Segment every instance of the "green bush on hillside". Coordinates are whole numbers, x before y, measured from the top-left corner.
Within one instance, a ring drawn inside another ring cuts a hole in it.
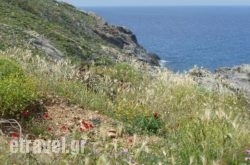
[[[164,123],[161,118],[155,117],[153,115],[151,116],[144,116],[140,115],[142,116],[137,116],[133,121],[133,126],[135,126],[135,130],[137,129],[138,131],[142,131],[144,134],[144,132],[150,134],[157,134],[164,125]]]
[[[22,111],[36,99],[37,95],[35,88],[35,84],[33,80],[30,78],[24,76],[21,68],[15,63],[11,61],[4,59],[0,59],[0,113],[1,117],[14,117],[20,114],[21,110]]]
[[[1,80],[11,75],[15,77],[19,77],[23,75],[23,71],[22,70],[18,65],[13,62],[6,59],[0,59],[0,80]]]

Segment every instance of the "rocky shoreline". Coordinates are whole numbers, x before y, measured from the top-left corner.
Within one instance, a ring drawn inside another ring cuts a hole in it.
[[[230,67],[219,68],[214,71],[216,72],[211,72],[203,68],[195,67],[186,73],[193,78],[193,80],[197,82],[200,86],[210,90],[225,91],[237,93],[242,93],[250,101],[250,64],[245,64],[229,68]],[[123,53],[136,58],[140,61],[145,62],[152,66],[160,66],[160,60],[159,56],[153,53],[148,53],[137,41],[135,34],[127,28],[119,26],[110,25],[103,19],[92,12],[86,13],[98,20],[98,25],[93,31],[98,35],[104,40],[121,49]]]
[[[220,68],[216,69],[214,73],[202,68],[196,67],[190,70],[187,74],[191,76],[200,86],[210,90],[225,91],[237,93],[242,94],[250,101],[250,64],[245,64],[230,68],[228,67]],[[136,35],[131,31],[125,27],[110,25],[104,20],[92,12],[87,14],[98,20],[98,25],[93,31],[98,35],[104,40],[119,48],[123,53],[134,57],[139,60],[147,63],[152,66],[160,66],[160,60],[159,56],[153,53],[148,53],[137,41]]]
[[[250,101],[250,64],[242,64],[244,65],[240,65],[232,67],[225,67],[216,69],[214,73],[211,72],[205,69],[197,67],[192,68],[194,69],[189,70],[187,74],[191,76],[195,82],[196,81],[201,87],[204,87],[211,90],[226,91],[242,94]]]

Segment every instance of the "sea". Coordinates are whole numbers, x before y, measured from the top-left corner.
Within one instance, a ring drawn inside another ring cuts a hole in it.
[[[241,64],[250,63],[250,7],[242,6],[211,6],[207,7],[201,6],[197,6],[193,7],[189,6],[170,6],[168,7],[93,7],[83,8],[83,10],[92,11],[101,16],[110,24],[124,26],[133,31],[137,37],[139,43],[150,52],[156,53],[162,60],[164,66],[176,72],[182,72],[187,71],[195,66],[203,67],[211,71],[221,67],[230,67]]]

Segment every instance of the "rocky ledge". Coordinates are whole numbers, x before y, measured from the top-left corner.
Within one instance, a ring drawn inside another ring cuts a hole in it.
[[[250,64],[246,64],[237,66],[231,68],[227,67],[216,69],[214,73],[202,68],[195,67],[188,72],[189,75],[192,76],[195,81],[201,86],[212,90],[227,91],[231,91],[231,92],[243,94],[247,99],[248,100],[250,100]]]

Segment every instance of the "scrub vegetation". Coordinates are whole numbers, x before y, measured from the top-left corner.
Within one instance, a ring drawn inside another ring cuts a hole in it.
[[[100,48],[104,45],[110,48],[111,53],[122,53],[87,30],[97,25],[97,21],[92,17],[79,11],[67,4],[49,0],[0,0],[0,113],[1,117],[0,124],[0,161],[4,164],[99,164],[191,164],[203,165],[210,164],[249,164],[250,134],[250,119],[249,102],[238,93],[212,90],[201,87],[188,75],[174,73],[166,69],[151,67],[147,64],[130,57],[131,62],[115,60],[107,55],[102,56],[103,50]],[[9,140],[20,137],[27,139],[59,139],[66,136],[67,141],[74,139],[86,140],[84,152],[76,155],[47,153],[40,154],[28,153],[10,153]],[[64,54],[63,58],[56,58],[49,56],[43,51],[29,44],[36,33],[42,34],[58,49]],[[21,131],[12,125],[5,124],[7,119],[15,119],[21,126]]]

